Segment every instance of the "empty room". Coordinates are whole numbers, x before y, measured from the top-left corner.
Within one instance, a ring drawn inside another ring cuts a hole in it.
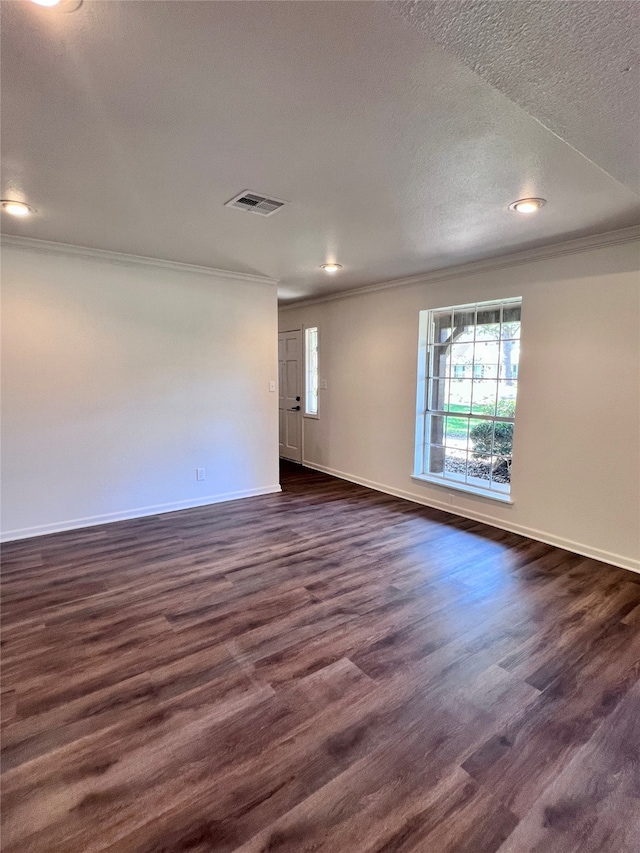
[[[270,0],[1,0],[1,440],[1,847],[4,853],[639,853],[640,839],[640,4],[631,0],[420,0],[413,2]]]

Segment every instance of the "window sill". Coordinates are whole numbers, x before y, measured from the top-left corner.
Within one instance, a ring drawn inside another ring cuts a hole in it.
[[[303,412],[303,417],[305,418],[318,420],[319,419],[319,415],[317,413],[315,414]]]
[[[503,494],[473,487],[464,483],[459,483],[441,478],[430,477],[427,475],[412,474],[412,480],[419,482],[424,482],[430,485],[435,485],[447,490],[451,490],[465,493],[495,501],[512,505],[514,502],[509,494]]]

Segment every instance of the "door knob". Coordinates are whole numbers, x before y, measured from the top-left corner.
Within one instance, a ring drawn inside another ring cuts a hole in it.
[[[291,411],[299,411],[301,407],[299,406],[301,405],[296,405],[298,406],[292,407]]]

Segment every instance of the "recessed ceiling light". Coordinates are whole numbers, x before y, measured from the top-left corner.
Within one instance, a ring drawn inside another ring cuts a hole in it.
[[[519,213],[526,214],[535,213],[545,204],[546,200],[541,198],[524,198],[516,201],[509,205],[509,209]]]
[[[11,215],[17,217],[25,217],[31,214],[34,209],[25,203],[19,201],[5,200],[1,200],[0,203],[2,210]]]
[[[321,264],[321,269],[328,273],[332,274],[337,272],[342,269],[342,265],[335,263],[327,263],[322,265]]]
[[[58,11],[69,12],[74,12],[81,7],[83,0],[32,0],[33,3],[40,6],[48,8],[53,8],[58,7]]]

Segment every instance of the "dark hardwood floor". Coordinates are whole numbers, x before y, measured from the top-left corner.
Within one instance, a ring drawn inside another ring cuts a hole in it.
[[[207,853],[211,851],[302,853],[634,853],[640,851],[640,575],[293,466],[283,468],[283,493],[14,543],[3,547],[2,824],[4,853]]]

